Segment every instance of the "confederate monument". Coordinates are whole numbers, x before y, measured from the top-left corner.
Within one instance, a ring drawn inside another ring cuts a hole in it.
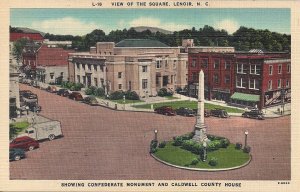
[[[206,128],[205,124],[204,123],[204,74],[202,70],[199,73],[198,93],[198,106],[196,118],[195,130],[195,134],[193,138],[195,140],[198,142],[202,143],[207,141]]]

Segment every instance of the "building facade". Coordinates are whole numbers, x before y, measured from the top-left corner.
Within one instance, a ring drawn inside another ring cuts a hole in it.
[[[142,97],[156,96],[159,89],[164,88],[174,92],[177,87],[182,88],[187,85],[187,53],[182,53],[180,47],[170,47],[158,41],[141,39],[127,39],[116,44],[112,42],[98,42],[94,48],[92,46],[89,53],[77,53],[69,54],[69,67],[70,81],[82,83],[86,86],[92,85],[105,88],[107,94],[119,90],[125,91],[129,90],[134,91]]]
[[[285,53],[261,53],[251,52],[253,53],[229,52],[216,53],[214,52],[189,52],[189,77],[188,81],[191,95],[196,96],[198,87],[197,86],[197,75],[202,68],[205,74],[205,95],[206,99],[210,100],[212,99],[221,100],[240,107],[252,107],[263,108],[286,103],[291,101],[290,93],[291,79],[290,73],[291,65],[290,55]]]

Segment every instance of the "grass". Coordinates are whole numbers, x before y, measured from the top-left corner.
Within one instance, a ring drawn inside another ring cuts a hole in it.
[[[207,156],[207,160],[206,162],[200,161],[195,165],[191,165],[192,160],[199,157],[199,155],[194,154],[189,151],[182,149],[178,146],[173,146],[169,141],[165,147],[166,148],[158,148],[158,151],[154,153],[155,156],[162,160],[170,163],[176,165],[188,167],[201,168],[211,169],[222,168],[228,168],[237,166],[242,165],[247,162],[250,158],[250,155],[247,153],[245,153],[241,150],[236,150],[234,144],[230,144],[227,148],[222,148],[218,150],[212,152],[208,152]],[[214,157],[218,159],[218,164],[215,166],[211,166],[208,164],[209,160]]]
[[[195,101],[191,101],[185,100],[187,101],[180,101],[168,102],[158,103],[154,103],[153,106],[155,108],[163,106],[170,106],[175,109],[182,107],[187,107],[193,109],[197,109],[197,102]],[[217,108],[224,109],[229,113],[243,113],[244,111],[244,110],[228,107],[216,105],[208,103],[205,103],[205,109],[212,109]],[[139,108],[144,108],[149,109],[151,108],[151,104],[146,104],[142,105],[136,105],[132,107]]]
[[[180,99],[178,97],[170,96],[166,96],[163,98],[167,98],[169,100]]]
[[[132,100],[126,99],[125,102],[125,104],[129,104],[143,102],[145,101],[139,100]],[[124,104],[124,100],[122,99],[118,99],[120,100],[111,100],[109,101],[115,102],[120,104]]]

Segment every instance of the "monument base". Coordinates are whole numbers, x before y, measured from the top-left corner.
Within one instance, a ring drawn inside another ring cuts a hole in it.
[[[195,136],[194,134],[193,140],[194,140],[198,142],[203,143],[204,140],[207,140],[206,130],[206,126],[204,124],[200,125],[201,126],[197,125],[195,127],[195,132],[194,130]]]

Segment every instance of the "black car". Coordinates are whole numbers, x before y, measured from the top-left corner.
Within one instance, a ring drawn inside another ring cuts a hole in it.
[[[25,151],[23,149],[17,148],[13,148],[9,150],[9,160],[12,160],[16,161],[21,160],[21,159],[26,157],[25,155]]]
[[[82,101],[82,102],[90,105],[95,106],[99,105],[99,104],[96,98],[92,96],[89,96],[85,97]]]
[[[242,115],[242,117],[249,118],[251,118],[263,120],[265,119],[264,116],[264,114],[259,110],[252,110],[250,111],[244,112]]]
[[[217,117],[224,118],[228,118],[229,116],[226,110],[217,108],[213,109],[210,111],[210,113],[211,115]]]
[[[204,109],[204,117],[210,117],[211,115],[211,111],[207,109]],[[197,109],[193,109],[193,110],[195,114],[196,116],[197,114],[198,109],[197,111]]]
[[[65,96],[63,97],[68,97],[70,93],[69,92],[67,89],[59,89],[56,93],[58,94],[56,95]]]
[[[186,116],[191,116],[189,117],[195,116],[195,112],[191,109],[189,108],[181,107],[177,109],[176,110],[176,114]]]

